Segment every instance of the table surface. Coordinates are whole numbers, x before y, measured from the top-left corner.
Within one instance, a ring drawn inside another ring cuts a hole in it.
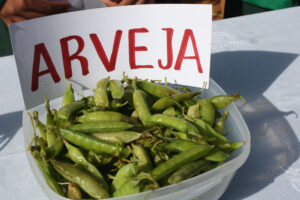
[[[244,165],[238,170],[229,187],[221,199],[226,200],[250,199],[261,200],[269,199],[278,200],[287,199],[291,200],[300,198],[300,161],[299,157],[300,147],[299,143],[300,135],[300,83],[299,79],[300,69],[300,7],[292,8],[218,21],[213,23],[211,71],[211,77],[222,86],[227,93],[241,93],[247,100],[247,104],[238,106],[250,130],[252,139],[250,156]],[[14,58],[10,56],[0,58],[0,95],[0,189],[1,199],[46,199],[43,193],[34,178],[26,158],[22,129],[22,111],[24,106],[16,68]]]

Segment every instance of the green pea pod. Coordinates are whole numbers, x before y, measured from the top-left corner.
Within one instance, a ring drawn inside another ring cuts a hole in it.
[[[203,101],[202,101],[200,105],[201,109],[200,110],[200,118],[206,122],[210,125],[212,126],[214,124],[215,118],[215,112],[213,104],[208,100],[207,99]]]
[[[138,159],[138,161],[139,171],[143,171],[146,172],[152,170],[152,164],[150,159],[146,151],[142,146],[138,145],[136,145],[132,144],[133,153]]]
[[[164,146],[165,149],[171,152],[174,152],[179,153],[187,150],[191,148],[193,148],[199,146],[199,144],[191,142],[185,140],[177,139],[170,139],[170,142]]]
[[[34,111],[33,114],[33,119],[35,120],[36,124],[36,125],[38,128],[43,139],[46,140],[47,140],[46,131],[46,126],[39,120],[38,116],[38,112],[36,111]]]
[[[139,193],[141,190],[141,186],[139,185],[140,181],[138,180],[130,180],[128,181],[117,190],[113,193],[113,197],[117,197],[129,195]]]
[[[220,134],[215,131],[209,124],[202,120],[201,119],[193,118],[186,116],[185,115],[185,119],[189,120],[190,121],[195,123],[199,129],[202,135],[206,136],[207,138],[212,139],[210,138],[217,139],[215,140],[219,143],[228,143],[228,142],[227,138]]]
[[[97,168],[89,162],[88,162],[80,150],[74,146],[65,141],[64,142],[68,150],[68,155],[71,160],[85,170],[95,177],[99,183],[100,182],[103,185],[104,189],[108,191],[109,189],[107,184],[104,178]]]
[[[76,120],[79,122],[119,122],[124,121],[122,122],[127,122],[129,121],[129,117],[120,113],[111,111],[96,111],[98,112],[93,112],[85,114],[81,116]]]
[[[54,160],[51,160],[51,163],[58,172],[65,178],[69,181],[76,184],[83,190],[92,197],[95,198],[99,199],[108,198],[109,196],[108,192],[104,189],[103,185],[100,183],[93,177],[84,171],[77,167],[71,164],[58,161]]]
[[[174,156],[170,159],[157,166],[152,172],[152,176],[157,180],[159,180],[177,170],[186,164],[194,161],[206,155],[209,151],[213,149],[214,146],[208,145],[199,145],[197,146],[189,149],[181,153]]]
[[[68,129],[85,133],[105,132],[109,132],[120,131],[126,130],[133,127],[134,126],[130,124],[125,122],[104,122],[98,123],[100,122],[87,122],[85,123],[84,123],[72,125],[69,126]]]
[[[71,116],[72,115],[77,112],[83,108],[84,108],[85,104],[85,102],[83,101],[76,101],[71,103],[70,103],[66,105],[59,109],[58,113],[57,113],[59,118],[64,120],[68,120]]]
[[[49,126],[54,126],[55,124],[52,113],[51,113],[49,101],[48,100],[46,96],[45,99],[45,105],[47,113],[46,120],[46,128]]]
[[[214,149],[208,153],[204,158],[205,160],[217,162],[221,162],[226,160],[229,156],[229,154],[227,154],[222,151],[218,149]]]
[[[138,88],[139,88],[148,93],[154,96],[159,98],[163,97],[180,93],[180,92],[174,89],[161,85],[150,82],[143,80],[145,81],[138,81],[137,84]]]
[[[129,163],[120,168],[114,178],[111,187],[112,185],[112,191],[115,191],[122,187],[129,179],[137,175],[137,174],[139,170],[138,164],[134,163]]]
[[[172,174],[168,179],[168,183],[171,184],[175,184],[182,181],[190,178],[196,175],[207,167],[209,162],[204,160],[200,160],[190,163],[187,164],[183,166]]]
[[[86,135],[82,133],[76,131],[72,131],[64,129],[60,129],[60,132],[63,137],[67,140],[74,144],[87,150],[91,150],[97,153],[103,153],[115,156],[128,157],[130,153],[128,149],[123,147],[123,146],[107,142],[91,136]]]
[[[56,142],[58,136],[58,132],[56,127],[54,126],[46,126],[46,131],[47,141],[48,147],[49,147],[53,146]]]
[[[176,116],[176,112],[174,108],[175,107],[170,107],[166,109],[165,109],[162,114],[171,116],[175,117]]]
[[[125,92],[124,89],[122,82],[118,80],[111,80],[109,84],[110,89],[111,93],[113,99],[121,99],[124,95]]]
[[[189,107],[187,114],[189,116],[195,118],[200,118],[200,109],[199,104],[195,104],[195,105]]]
[[[229,113],[228,114],[228,109],[226,108],[223,115],[221,117],[216,123],[214,127],[214,128],[218,133],[223,135],[225,130],[225,122],[227,118]]]
[[[149,122],[152,124],[160,125],[177,130],[177,131],[186,132],[193,135],[198,135],[199,133],[198,129],[194,125],[187,121],[186,120],[175,117],[165,115],[161,114],[154,114],[149,118]]]
[[[95,92],[94,98],[96,106],[98,106],[104,108],[108,108],[109,106],[109,101],[107,91],[107,87],[110,77],[106,77],[108,78],[100,79],[102,80],[98,81]]]
[[[172,99],[168,97],[163,97],[159,99],[152,105],[151,110],[156,111],[160,111],[172,106],[175,105],[175,101]]]
[[[40,156],[38,151],[36,150],[31,152],[32,155],[35,159],[36,160],[39,167],[44,177],[46,182],[51,189],[58,194],[62,196],[65,196],[61,188],[57,183],[54,178],[53,178],[49,172],[45,171],[45,167],[41,157]]]
[[[201,94],[202,92],[203,91],[199,91],[195,92],[191,92],[181,93],[175,94],[171,97],[174,99],[179,102],[180,102],[185,99],[190,99],[197,95]]]
[[[80,200],[82,199],[82,195],[79,187],[76,185],[72,183],[70,183],[69,185],[68,183],[67,197],[73,200]]]
[[[75,101],[74,92],[73,87],[72,89],[72,85],[73,84],[69,83],[63,97],[62,104],[62,106],[64,106]]]
[[[230,96],[226,95],[221,95],[208,98],[204,99],[199,99],[199,97],[197,97],[193,98],[193,102],[194,101],[201,104],[201,100],[202,101],[208,100],[211,101],[216,110],[221,109],[226,107],[234,101],[235,101],[240,98],[241,98],[245,101],[242,97],[242,96],[238,94],[234,94]]]
[[[142,136],[142,134],[132,131],[120,131],[118,132],[109,132],[95,133],[89,134],[92,136],[105,141],[118,144],[124,144],[129,143],[138,139]]]
[[[47,148],[47,156],[50,160],[51,159],[57,156],[63,151],[64,147],[62,140],[59,136],[57,136],[55,141],[53,145]]]
[[[231,143],[230,144],[229,153],[231,154],[233,152],[237,149],[244,145],[246,143],[244,142],[233,142]]]
[[[133,96],[133,101],[134,107],[137,112],[140,119],[144,125],[147,125],[148,123],[148,119],[149,119],[151,115],[148,105],[143,96],[140,90],[136,88],[135,81],[134,79],[133,82],[134,89]]]
[[[139,119],[139,116],[137,111],[135,110],[134,110],[131,115],[131,118],[135,119]]]

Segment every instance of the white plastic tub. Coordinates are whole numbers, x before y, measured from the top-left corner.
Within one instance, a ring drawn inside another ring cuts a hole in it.
[[[155,200],[181,200],[196,199],[211,200],[220,198],[221,196],[227,188],[236,171],[242,166],[248,157],[250,150],[250,134],[247,126],[236,106],[232,104],[228,107],[229,113],[226,126],[231,128],[231,132],[228,137],[229,141],[244,141],[247,143],[232,154],[228,162],[217,168],[210,171],[177,184],[163,187],[154,191],[150,191],[128,196],[116,198],[110,198],[110,200],[144,200],[148,199]],[[51,199],[63,200],[68,198],[61,197],[50,189],[46,183],[40,170],[36,162],[29,152],[27,152],[27,157],[34,176],[47,197]],[[23,129],[25,146],[28,147],[33,137],[33,133],[30,120],[26,112],[23,112]],[[220,86],[211,79],[210,82],[210,88],[204,92],[204,96],[209,96],[222,95],[226,94]],[[38,110],[41,120],[45,121],[46,112],[43,104],[28,111]],[[51,108],[58,108],[61,103],[61,98],[51,101]]]

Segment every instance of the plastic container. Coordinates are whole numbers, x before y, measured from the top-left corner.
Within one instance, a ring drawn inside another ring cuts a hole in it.
[[[244,141],[247,143],[234,152],[226,163],[210,171],[192,178],[176,184],[160,188],[156,190],[141,193],[133,195],[115,198],[110,198],[110,200],[145,200],[149,199],[154,200],[165,200],[169,199],[176,200],[201,199],[207,199],[211,200],[220,198],[225,191],[236,172],[244,163],[248,157],[250,150],[250,134],[247,126],[245,122],[237,108],[233,103],[228,107],[229,113],[226,126],[231,128],[231,132],[228,137],[229,141]],[[60,200],[67,199],[58,195],[49,188],[44,179],[41,171],[40,171],[36,162],[29,152],[27,152],[27,157],[33,173],[38,183],[48,198]],[[31,122],[26,112],[23,112],[23,129],[25,146],[28,147],[33,137]],[[225,91],[215,82],[211,78],[210,83],[210,88],[203,93],[204,96],[226,95]],[[38,110],[41,120],[45,121],[46,112],[43,104],[28,111]],[[58,108],[61,103],[61,98],[51,101],[51,108]]]

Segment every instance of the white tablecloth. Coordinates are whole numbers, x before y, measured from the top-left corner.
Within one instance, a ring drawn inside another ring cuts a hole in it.
[[[211,77],[223,87],[227,93],[241,93],[249,102],[245,105],[238,105],[240,110],[248,125],[252,136],[251,152],[248,160],[239,170],[228,189],[221,199],[226,200],[250,199],[261,200],[271,199],[275,200],[290,199],[300,199],[300,161],[299,157],[300,147],[299,143],[300,135],[300,83],[299,79],[300,73],[300,7],[293,8],[218,21],[213,23],[213,32]],[[9,200],[20,199],[42,200],[46,198],[34,178],[26,159],[22,131],[22,110],[24,106],[14,59],[10,56],[0,58],[0,142],[0,198]]]

